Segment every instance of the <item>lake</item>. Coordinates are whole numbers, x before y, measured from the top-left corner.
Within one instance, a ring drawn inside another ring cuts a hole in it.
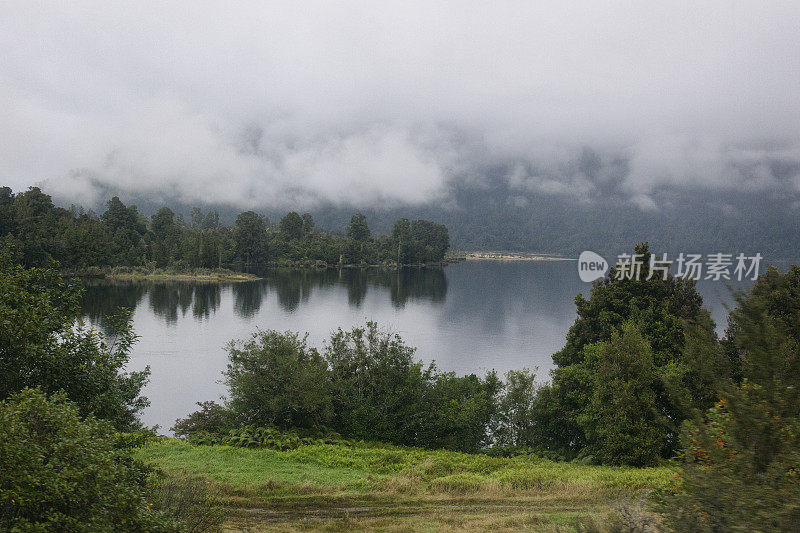
[[[551,354],[563,346],[566,333],[575,318],[574,296],[582,292],[587,298],[592,285],[580,282],[575,261],[513,261],[469,260],[440,269],[291,271],[269,270],[260,281],[221,284],[184,282],[88,282],[84,308],[90,323],[102,328],[104,316],[121,306],[133,309],[133,325],[141,340],[132,349],[129,371],[151,366],[150,382],[143,392],[152,402],[140,417],[147,426],[158,424],[164,432],[179,418],[194,410],[197,401],[216,400],[226,391],[219,378],[227,363],[226,342],[247,337],[258,328],[308,332],[310,345],[319,347],[337,327],[349,328],[371,319],[400,334],[407,343],[417,348],[416,356],[425,362],[436,361],[439,368],[461,374],[538,367],[538,374],[543,381],[552,367]],[[699,282],[698,287],[721,333],[727,313],[722,304],[732,300],[724,282]]]

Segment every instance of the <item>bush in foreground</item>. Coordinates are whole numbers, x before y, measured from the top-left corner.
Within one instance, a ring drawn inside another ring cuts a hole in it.
[[[140,426],[136,414],[149,403],[139,393],[148,380],[149,370],[125,373],[130,350],[136,338],[124,313],[110,321],[109,328],[113,334],[108,339],[80,322],[80,298],[83,290],[76,284],[62,280],[57,270],[50,268],[25,268],[11,263],[7,253],[0,249],[0,378],[0,399],[4,399],[26,387],[39,387],[48,394],[63,390],[77,406],[81,416],[91,415],[112,422],[118,430],[125,431]]]
[[[800,527],[800,343],[798,339],[800,320],[796,312],[783,312],[790,308],[797,309],[797,299],[800,292],[800,270],[795,268],[785,275],[773,271],[761,278],[749,295],[739,297],[739,306],[734,313],[729,341],[734,344],[735,366],[740,372],[741,381],[724,392],[719,403],[710,410],[702,423],[688,424],[684,435],[685,445],[681,490],[664,498],[667,520],[676,531],[797,531]]]
[[[49,398],[39,390],[25,389],[0,404],[0,497],[0,530],[25,531],[135,531],[164,532],[181,531],[183,527],[165,514],[150,511],[145,499],[145,471],[134,463],[127,452],[116,447],[113,429],[109,423],[89,417],[82,421],[75,406],[61,392]]]

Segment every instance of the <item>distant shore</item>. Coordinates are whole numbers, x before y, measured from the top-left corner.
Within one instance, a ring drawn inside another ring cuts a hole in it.
[[[548,254],[526,253],[504,252],[467,252],[463,254],[466,260],[483,260],[506,261],[572,261],[577,260],[574,258],[563,257]]]

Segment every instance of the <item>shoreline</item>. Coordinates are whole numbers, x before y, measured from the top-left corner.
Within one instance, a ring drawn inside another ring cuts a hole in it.
[[[104,281],[177,281],[210,282],[236,282],[255,281],[262,278],[254,274],[224,270],[191,272],[138,272],[134,271],[124,272],[115,272],[111,270],[106,271],[91,268],[81,271],[70,271],[62,272],[63,277],[79,278],[83,280]]]
[[[568,257],[564,257],[547,254],[527,253],[503,252],[468,252],[463,255],[466,260],[477,260],[508,261],[576,261],[577,259]]]
[[[234,272],[229,274],[225,273],[205,274],[190,274],[192,273],[178,274],[155,273],[149,274],[140,273],[120,274],[109,274],[97,279],[116,281],[145,281],[149,280],[160,281],[182,281],[205,282],[235,282],[254,281],[263,279],[253,274]]]
[[[199,271],[171,272],[158,269],[153,271],[138,270],[138,267],[90,267],[80,270],[62,270],[62,276],[87,280],[128,281],[179,281],[219,283],[256,281],[264,278],[256,274],[226,269],[197,269]],[[396,263],[376,264],[329,264],[321,262],[296,262],[284,264],[272,264],[255,267],[255,269],[269,270],[274,269],[300,271],[320,271],[332,269],[340,270],[347,269],[368,269],[397,270],[401,268],[414,268],[418,269],[441,268],[464,261],[493,261],[504,262],[527,261],[574,261],[578,259],[539,253],[494,252],[456,252],[441,262],[397,265]]]
[[[180,272],[171,272],[158,270],[152,271],[137,271],[135,267],[113,267],[109,268],[89,267],[81,270],[64,270],[60,273],[65,277],[97,281],[180,281],[203,282],[217,282],[222,283],[255,281],[264,279],[257,274],[226,269],[214,270],[204,270]],[[266,270],[317,271],[332,270],[377,269],[394,271],[400,268],[443,268],[460,260],[450,260],[441,262],[403,265],[399,267],[396,263],[382,264],[333,264],[319,263],[313,264],[303,263],[262,265],[256,269]]]

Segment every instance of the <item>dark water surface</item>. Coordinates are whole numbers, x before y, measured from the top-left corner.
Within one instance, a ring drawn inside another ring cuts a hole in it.
[[[151,366],[151,380],[144,392],[152,404],[141,416],[146,425],[158,424],[165,430],[195,408],[195,401],[217,400],[226,390],[219,380],[228,360],[224,347],[231,339],[245,338],[258,328],[309,332],[309,344],[320,347],[336,327],[348,328],[370,319],[401,334],[407,343],[417,347],[417,357],[426,362],[435,360],[441,369],[464,373],[537,367],[543,380],[552,366],[551,355],[563,346],[566,333],[575,318],[574,296],[581,291],[587,298],[591,285],[580,282],[575,261],[532,262],[465,261],[443,269],[388,271],[375,270],[271,271],[261,281],[225,284],[182,282],[140,282],[88,284],[85,305],[86,313],[92,323],[102,327],[104,315],[121,306],[132,308],[135,332],[142,337],[132,350],[130,370]],[[733,301],[724,283],[700,282],[698,287],[721,332],[727,313],[721,303]]]

